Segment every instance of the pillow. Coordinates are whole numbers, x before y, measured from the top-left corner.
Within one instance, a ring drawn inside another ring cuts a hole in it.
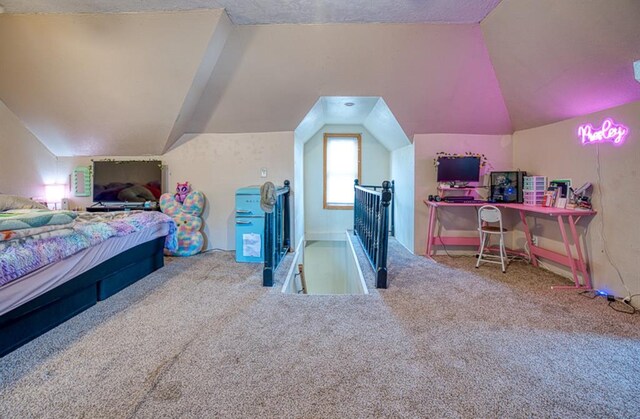
[[[0,212],[9,210],[18,209],[48,209],[47,207],[34,201],[30,199],[14,195],[6,195],[0,194]]]

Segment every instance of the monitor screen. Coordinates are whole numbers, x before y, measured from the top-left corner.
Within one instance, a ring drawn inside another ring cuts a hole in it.
[[[134,202],[158,201],[162,190],[161,184],[162,180],[162,161],[95,161],[93,165],[93,202]]]
[[[480,157],[442,157],[438,159],[437,172],[437,182],[478,182],[480,179]]]

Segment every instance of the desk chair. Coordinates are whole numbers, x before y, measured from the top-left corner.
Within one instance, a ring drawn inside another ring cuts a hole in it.
[[[506,267],[505,260],[508,261],[504,241],[504,232],[508,230],[503,229],[501,212],[497,207],[490,205],[484,205],[478,209],[478,229],[480,236],[480,250],[475,268],[479,268],[481,262],[496,263],[501,265],[503,274],[506,272]],[[488,249],[488,244],[490,235],[499,235],[499,255],[485,253]]]

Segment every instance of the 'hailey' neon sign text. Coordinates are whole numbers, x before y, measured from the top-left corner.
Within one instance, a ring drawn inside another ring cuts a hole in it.
[[[585,124],[578,127],[578,135],[580,136],[582,145],[588,144],[607,142],[611,142],[617,145],[622,144],[629,132],[629,128],[621,124],[617,124],[610,118],[608,118],[603,121],[602,125],[599,129],[595,129],[591,124]]]

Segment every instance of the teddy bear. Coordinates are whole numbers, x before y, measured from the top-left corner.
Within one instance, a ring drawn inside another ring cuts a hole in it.
[[[202,226],[202,219],[200,216],[204,210],[205,200],[204,195],[198,191],[192,191],[184,197],[183,203],[179,202],[174,194],[166,193],[160,197],[160,207],[162,212],[172,217],[177,227],[177,233],[178,247],[174,250],[164,249],[165,255],[174,256],[189,256],[194,255],[200,252],[204,243],[204,238],[200,230]]]

